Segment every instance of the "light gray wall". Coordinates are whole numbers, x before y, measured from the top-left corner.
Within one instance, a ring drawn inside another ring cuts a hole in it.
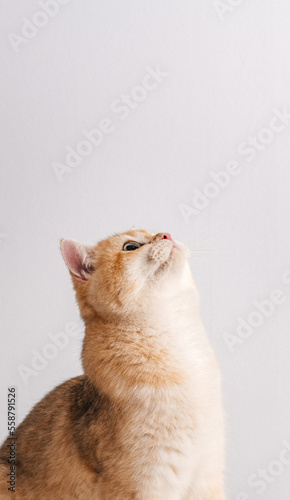
[[[134,225],[156,231],[167,231],[177,238],[188,243],[193,251],[191,265],[202,296],[203,316],[223,373],[225,402],[228,418],[228,498],[235,500],[287,500],[290,492],[290,366],[289,359],[290,339],[289,162],[290,103],[289,28],[290,5],[288,0],[187,0],[181,1],[137,0],[59,0],[58,9],[54,1],[2,0],[0,6],[2,84],[1,138],[2,142],[0,247],[1,265],[1,440],[6,435],[6,387],[14,383],[18,388],[18,421],[22,420],[34,404],[57,384],[81,372],[80,355],[82,333],[69,337],[68,332],[79,318],[70,280],[59,251],[59,239],[67,236],[89,243]],[[83,149],[89,155],[76,158],[79,164],[62,175],[54,173],[55,162],[65,164],[66,147]],[[107,129],[96,146],[84,142],[83,130],[91,131],[100,126]],[[121,94],[130,94],[144,101],[133,102],[134,109],[119,110]],[[26,376],[36,355],[42,352],[53,357]],[[201,210],[193,206],[196,189],[206,193]],[[226,186],[216,187],[209,172],[220,173],[219,178]],[[57,342],[55,334],[68,331],[57,338],[62,347],[47,346]],[[163,76],[146,77],[158,68]],[[257,312],[262,302],[269,299],[262,313]],[[51,11],[48,18],[43,12],[49,2]],[[242,320],[250,323],[238,331]],[[224,177],[220,171],[231,171]]]

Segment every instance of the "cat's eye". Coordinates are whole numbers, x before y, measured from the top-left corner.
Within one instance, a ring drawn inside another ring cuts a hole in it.
[[[137,249],[140,248],[141,245],[139,243],[131,241],[127,242],[126,242],[123,247],[123,251],[132,251]]]

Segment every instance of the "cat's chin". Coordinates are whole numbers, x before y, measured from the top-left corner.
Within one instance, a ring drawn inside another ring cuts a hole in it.
[[[183,244],[173,239],[172,243],[172,247],[168,256],[163,262],[159,265],[154,274],[155,278],[159,278],[168,276],[171,274],[177,274],[182,271],[187,260],[189,256],[189,249]]]

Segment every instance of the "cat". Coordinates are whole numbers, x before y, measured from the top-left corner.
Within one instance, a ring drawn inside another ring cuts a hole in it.
[[[188,263],[189,250],[166,233],[153,234],[147,231],[134,229],[99,242],[96,246],[87,246],[70,239],[61,240],[62,255],[71,275],[81,315],[86,326],[82,355],[84,375],[73,378],[60,385],[43,398],[16,429],[16,494],[8,492],[7,475],[9,471],[7,440],[0,449],[0,499],[40,500],[225,500],[224,479],[224,421],[221,394],[219,369],[200,318],[198,293]]]

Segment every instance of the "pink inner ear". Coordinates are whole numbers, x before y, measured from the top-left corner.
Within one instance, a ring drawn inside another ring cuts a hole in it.
[[[69,269],[77,278],[87,282],[87,280],[85,273],[86,270],[85,263],[87,255],[86,248],[82,245],[76,241],[66,239],[68,240],[62,240],[61,245],[61,249],[64,260],[66,264]]]

